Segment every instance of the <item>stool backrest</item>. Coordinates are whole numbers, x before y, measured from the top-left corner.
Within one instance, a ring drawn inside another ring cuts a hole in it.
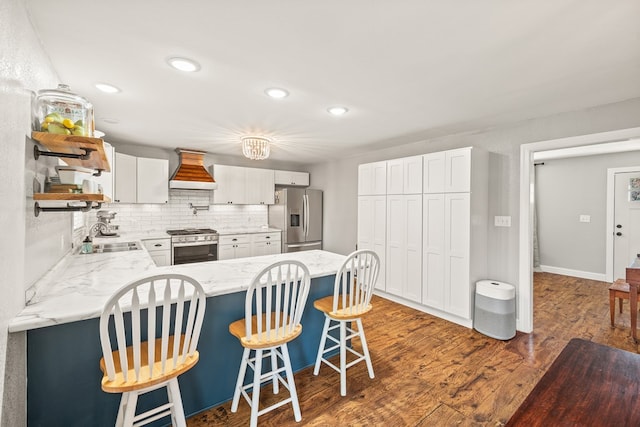
[[[356,315],[365,312],[370,303],[380,269],[380,261],[378,256],[374,251],[368,250],[359,250],[350,254],[344,262],[336,275],[334,286],[334,294],[332,311],[337,312],[338,310],[345,315]]]
[[[130,375],[134,375],[136,381],[149,379],[150,376],[162,376],[167,371],[174,369],[195,353],[202,325],[206,304],[206,297],[202,286],[194,279],[187,276],[175,274],[163,274],[149,277],[134,281],[122,287],[107,301],[100,319],[100,337],[107,375],[111,382],[115,379],[116,372],[114,362],[115,356],[123,373],[124,381],[131,381]],[[127,356],[128,346],[133,356],[131,367]]]
[[[290,260],[275,263],[265,268],[256,275],[246,293],[245,308],[246,340],[253,343],[258,342],[270,343],[286,339],[299,332],[301,319],[309,292],[310,282],[310,274],[308,269],[302,262]]]

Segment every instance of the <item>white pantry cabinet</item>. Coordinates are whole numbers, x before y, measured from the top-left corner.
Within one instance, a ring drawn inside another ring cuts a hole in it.
[[[385,282],[386,292],[393,294],[414,302],[421,303],[422,277],[422,195],[388,195],[387,199],[386,256],[386,278]]]
[[[358,196],[358,216],[357,249],[367,249],[375,251],[379,256],[381,264],[377,282],[375,288],[381,290],[385,290],[386,275],[385,271],[386,259],[386,199],[388,198],[384,195]]]
[[[472,169],[471,164],[473,150],[477,153],[480,151],[471,147],[459,148],[461,149],[449,150],[444,152],[430,153],[423,156],[424,180],[423,185],[424,193],[432,193],[471,192],[471,173]]]
[[[387,194],[422,194],[423,176],[422,178],[423,160],[423,156],[413,156],[405,158],[395,159],[387,161]]]
[[[137,157],[115,152],[115,159],[116,170],[114,182],[114,202],[125,203],[167,203],[169,194],[168,185],[169,163],[167,159],[158,159]]]
[[[387,183],[387,161],[383,161],[379,162],[362,164],[358,166],[358,196],[367,195],[386,195],[387,191],[386,189]]]

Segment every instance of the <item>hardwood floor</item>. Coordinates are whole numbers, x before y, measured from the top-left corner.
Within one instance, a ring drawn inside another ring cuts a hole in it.
[[[303,421],[295,423],[291,406],[286,405],[259,418],[260,426],[284,426],[295,425],[318,426],[501,426],[507,421],[571,338],[577,337],[633,352],[639,351],[630,336],[629,304],[626,300],[623,315],[616,314],[616,328],[610,328],[608,283],[537,272],[534,278],[534,332],[530,334],[519,333],[510,341],[498,341],[471,330],[374,296],[374,309],[363,321],[376,377],[370,380],[364,362],[350,368],[347,375],[347,397],[339,396],[339,374],[323,364],[318,377],[312,375],[313,366],[295,374]],[[238,413],[230,413],[230,402],[194,416],[187,420],[190,427],[217,426],[246,426],[249,420],[249,406],[241,400]],[[268,386],[262,392],[267,404],[271,401]]]

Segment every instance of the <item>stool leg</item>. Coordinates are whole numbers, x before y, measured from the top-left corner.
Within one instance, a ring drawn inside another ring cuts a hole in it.
[[[611,326],[614,327],[615,311],[615,295],[613,291],[610,291],[609,295],[610,315],[611,322]]]
[[[246,369],[250,353],[250,349],[245,348],[243,354],[235,389],[231,409],[233,413],[237,412],[239,400],[242,390],[246,373]]]
[[[346,396],[346,321],[340,321],[340,376],[341,392],[341,396]]]
[[[278,362],[277,355],[275,349],[271,349],[270,351],[271,355],[271,371],[273,372],[272,381],[273,390],[274,394],[278,394],[279,392],[279,384],[278,375],[276,372],[278,368]]]
[[[127,392],[127,400],[125,404],[125,408],[123,420],[123,426],[128,427],[133,426],[134,419],[138,396],[138,392]]]
[[[374,373],[370,356],[368,348],[362,323],[360,318],[356,319],[358,330],[359,336],[360,336],[363,353],[365,357],[365,361],[367,365],[368,371],[370,378],[374,379]]]
[[[177,377],[169,381],[167,385],[167,389],[168,395],[169,400],[173,405],[171,412],[172,423],[174,427],[186,427],[186,423],[184,411]]]
[[[262,371],[262,363],[263,351],[264,350],[260,349],[255,350],[254,373],[252,392],[251,413],[250,423],[250,427],[257,427],[258,414],[259,410],[259,400],[260,390]]]
[[[294,412],[294,417],[296,422],[301,421],[301,413],[293,374],[287,345],[285,342],[281,347],[287,380],[288,385],[290,393],[291,400]]]
[[[325,320],[323,328],[319,347],[313,374],[317,376],[318,375],[322,359],[324,352],[330,319],[329,317],[325,315]]]

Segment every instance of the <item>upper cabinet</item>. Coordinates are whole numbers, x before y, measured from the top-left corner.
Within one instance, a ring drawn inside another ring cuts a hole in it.
[[[114,201],[121,203],[168,203],[168,188],[169,162],[165,159],[158,159],[137,157],[115,152],[115,159],[116,168],[115,181]]]
[[[310,182],[309,172],[299,172],[291,171],[275,170],[275,174],[274,178],[275,182],[275,185],[292,186],[309,186]]]
[[[396,159],[387,161],[387,194],[421,194],[423,179],[422,175],[423,163],[422,156],[413,156],[411,157]]]
[[[358,172],[358,195],[385,195],[387,191],[387,162],[385,161],[378,162],[359,165]]]
[[[449,150],[444,152],[430,153],[423,156],[424,176],[423,188],[425,193],[444,193],[469,192],[471,188],[472,154],[472,147],[466,147],[461,149]]]
[[[218,185],[217,189],[213,191],[213,198],[212,202],[215,204],[274,204],[274,171],[269,169],[249,168],[235,166],[215,165],[213,168],[213,176]]]

